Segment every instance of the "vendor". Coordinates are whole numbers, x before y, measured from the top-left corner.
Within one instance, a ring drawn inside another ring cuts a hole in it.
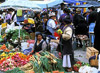
[[[72,71],[72,61],[71,63],[72,59],[73,52],[72,47],[72,31],[73,33],[72,29],[71,20],[69,19],[65,19],[67,18],[63,19],[63,21],[65,25],[63,29],[62,28],[63,34],[59,33],[61,32],[58,33],[62,36],[61,41],[63,45],[62,48],[63,46],[62,50],[63,58],[63,66],[65,69],[66,67],[68,72]]]
[[[46,50],[47,45],[45,41],[44,42],[43,37],[41,33],[38,33],[36,36],[37,39],[35,43],[34,48],[31,53],[32,54],[38,52],[40,52]]]

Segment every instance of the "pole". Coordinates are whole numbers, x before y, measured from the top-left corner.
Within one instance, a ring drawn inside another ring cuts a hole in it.
[[[18,39],[18,47],[20,50],[21,52],[21,48],[20,37],[20,23],[18,21],[17,23],[19,26],[19,31],[18,36],[19,34]]]
[[[48,14],[49,14],[48,5],[49,4],[46,4],[47,10],[47,19],[49,19]]]

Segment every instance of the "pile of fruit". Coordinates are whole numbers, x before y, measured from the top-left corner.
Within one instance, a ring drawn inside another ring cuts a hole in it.
[[[0,56],[0,70],[3,71],[11,70],[17,67],[23,66],[24,65],[28,63],[29,61],[29,57],[31,56],[27,56],[22,53],[18,52],[12,53],[7,54],[3,52]]]
[[[90,66],[90,64],[78,61],[77,61],[75,65],[73,65],[73,67],[74,71],[78,72],[80,68],[80,67],[85,66]]]
[[[30,56],[24,55],[24,54],[20,52],[10,53],[3,52],[0,56],[0,70],[2,71],[6,71],[4,72],[8,71],[11,72],[9,71],[13,71],[13,69],[19,68],[22,72],[23,73],[23,72],[28,73],[30,72],[28,71],[32,71],[36,73],[48,72],[57,71],[55,70],[64,71],[63,67],[61,66],[62,64],[62,60],[59,59],[52,54],[46,51],[44,52],[36,53],[33,55],[28,55]]]
[[[1,50],[5,52],[10,52],[9,48],[8,50],[7,48],[5,44],[1,46],[0,49]]]

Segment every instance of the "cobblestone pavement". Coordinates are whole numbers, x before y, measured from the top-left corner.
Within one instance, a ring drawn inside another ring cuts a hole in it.
[[[82,49],[78,49],[74,51],[74,57],[79,60],[86,63],[89,63],[88,59],[86,59],[86,51],[83,51]]]

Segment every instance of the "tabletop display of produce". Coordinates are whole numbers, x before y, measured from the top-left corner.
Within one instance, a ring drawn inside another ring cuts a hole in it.
[[[16,70],[16,72],[19,71],[18,73],[29,73],[33,72],[38,73],[48,72],[57,71],[64,71],[63,67],[62,66],[61,67],[62,63],[61,59],[59,59],[52,54],[46,51],[45,52],[37,53],[33,54],[35,55],[29,55],[29,56],[22,54],[24,53],[18,52],[11,53],[9,52],[4,52],[1,54],[0,55],[0,70],[6,73],[14,73]]]

